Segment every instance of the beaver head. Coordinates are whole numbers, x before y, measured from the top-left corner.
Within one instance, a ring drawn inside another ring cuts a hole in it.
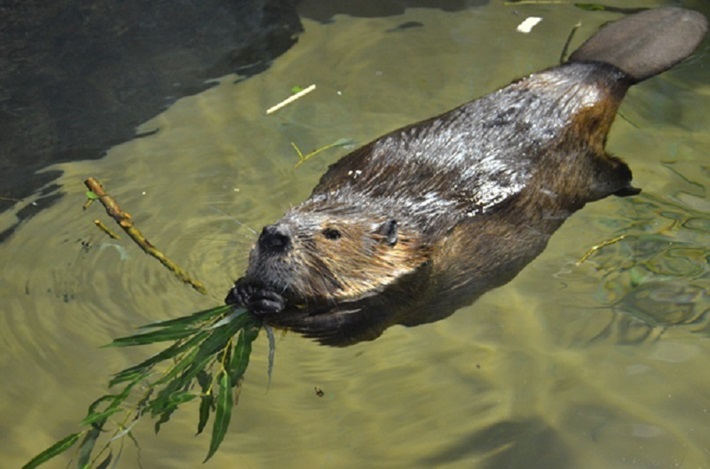
[[[248,270],[241,282],[241,299],[246,301],[256,313],[281,312],[271,303],[258,302],[261,295],[254,295],[255,291],[263,290],[279,295],[290,305],[306,310],[358,301],[381,292],[391,284],[415,271],[427,261],[428,249],[423,245],[418,232],[390,217],[363,212],[356,207],[334,207],[315,202],[292,209],[276,223],[264,227],[250,254]]]

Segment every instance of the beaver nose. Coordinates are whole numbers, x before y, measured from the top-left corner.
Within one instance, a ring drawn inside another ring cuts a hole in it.
[[[282,252],[289,248],[291,243],[289,229],[283,225],[276,224],[264,227],[258,241],[260,247],[266,251],[278,253]]]

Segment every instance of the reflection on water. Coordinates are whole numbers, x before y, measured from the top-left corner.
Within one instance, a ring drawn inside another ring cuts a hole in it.
[[[415,328],[392,327],[377,341],[342,349],[323,348],[290,333],[278,340],[273,381],[267,391],[267,344],[259,339],[231,429],[219,453],[204,467],[388,467],[449,465],[453,467],[697,467],[710,465],[708,341],[708,237],[710,226],[707,158],[710,91],[702,64],[708,61],[707,47],[695,61],[631,90],[610,138],[609,149],[627,160],[644,195],[629,199],[609,199],[591,205],[570,219],[553,238],[547,251],[512,282],[442,322]],[[568,5],[506,6],[495,4],[454,13],[415,9],[385,19],[336,16],[332,24],[307,22],[299,44],[264,73],[236,84],[233,76],[200,95],[179,101],[169,111],[144,125],[142,130],[159,129],[157,134],[116,147],[101,161],[62,164],[62,201],[33,218],[0,248],[2,267],[1,366],[5,379],[0,402],[3,465],[12,468],[74,429],[90,401],[104,393],[108,375],[143,358],[152,351],[97,348],[145,322],[185,314],[220,302],[233,280],[242,273],[253,235],[244,225],[257,228],[277,218],[290,205],[304,199],[325,168],[348,150],[326,152],[296,170],[292,141],[305,151],[346,137],[363,144],[386,131],[442,111],[554,62],[571,26],[582,19],[581,38],[615,14],[582,12]],[[110,241],[93,227],[92,218],[103,216],[99,207],[82,214],[83,178],[98,176],[151,240],[209,286],[207,299],[178,283],[160,265],[124,240]],[[207,437],[194,437],[197,407],[178,412],[156,438],[149,423],[135,428],[145,468],[197,467],[205,456]],[[288,95],[293,86],[319,85],[317,91],[268,118],[263,111]],[[529,36],[515,33],[515,25],[530,14],[545,18]],[[592,246],[624,234],[626,238],[602,248],[579,266],[576,262]],[[136,467],[136,449],[127,441],[119,467]],[[419,22],[425,26],[385,32],[407,22]]]

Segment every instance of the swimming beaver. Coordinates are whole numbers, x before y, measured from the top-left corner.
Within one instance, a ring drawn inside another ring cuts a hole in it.
[[[627,196],[640,192],[631,185],[631,172],[625,163],[604,151],[606,137],[620,102],[629,86],[670,68],[691,54],[707,32],[707,21],[702,14],[677,8],[664,8],[642,12],[606,26],[574,52],[566,64],[523,78],[498,91],[436,117],[396,130],[353,152],[330,167],[306,201],[288,211],[281,220],[264,228],[251,252],[246,275],[235,283],[225,301],[245,306],[270,324],[299,331],[326,344],[341,345],[375,338],[392,324],[415,325],[444,318],[489,290],[509,281],[544,249],[551,235],[571,214],[589,202],[612,195]]]

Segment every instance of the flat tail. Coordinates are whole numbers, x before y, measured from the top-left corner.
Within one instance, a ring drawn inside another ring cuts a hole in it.
[[[570,56],[569,61],[592,61],[610,64],[621,70],[637,83],[669,69],[692,54],[706,35],[708,28],[708,20],[702,13],[675,7],[665,7],[646,11],[629,16],[606,26],[590,38]]]

